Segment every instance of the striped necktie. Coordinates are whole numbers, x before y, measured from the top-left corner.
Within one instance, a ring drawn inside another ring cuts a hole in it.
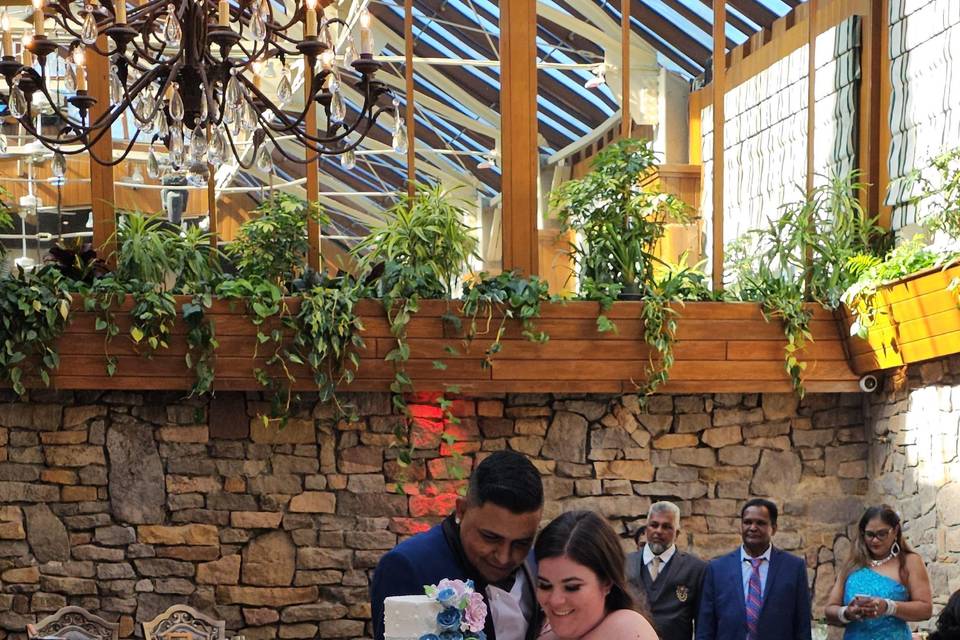
[[[761,579],[759,570],[764,558],[751,558],[749,561],[751,565],[751,572],[748,584],[746,603],[746,619],[748,631],[747,640],[757,640],[757,628],[762,601]]]

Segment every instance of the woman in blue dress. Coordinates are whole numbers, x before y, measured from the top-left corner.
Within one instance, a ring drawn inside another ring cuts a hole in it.
[[[868,508],[858,523],[858,532],[847,561],[843,566],[829,595],[826,610],[827,620],[832,624],[845,626],[844,640],[910,640],[912,635],[907,622],[928,620],[933,612],[929,578],[921,557],[913,551],[903,537],[899,515],[888,504]]]

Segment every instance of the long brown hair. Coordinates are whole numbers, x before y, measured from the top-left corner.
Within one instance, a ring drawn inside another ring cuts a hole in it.
[[[856,536],[846,563],[844,564],[841,576],[845,579],[851,572],[862,567],[870,567],[871,557],[866,545],[864,532],[867,525],[871,520],[878,518],[896,534],[895,544],[899,546],[900,551],[897,556],[900,582],[907,587],[909,574],[906,564],[906,556],[914,552],[903,536],[900,516],[892,506],[885,504],[869,507],[860,518]]]
[[[602,583],[609,583],[611,588],[605,599],[605,609],[607,613],[622,609],[630,609],[638,612],[652,623],[652,618],[645,597],[630,587],[625,574],[625,556],[618,537],[606,520],[592,511],[581,510],[567,512],[552,520],[539,535],[534,548],[534,554],[538,563],[546,558],[565,556],[591,570]]]

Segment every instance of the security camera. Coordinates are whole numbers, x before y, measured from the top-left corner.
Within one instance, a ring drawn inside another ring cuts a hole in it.
[[[862,376],[859,380],[859,386],[861,390],[866,393],[871,393],[876,391],[879,387],[879,381],[877,376],[870,374]]]

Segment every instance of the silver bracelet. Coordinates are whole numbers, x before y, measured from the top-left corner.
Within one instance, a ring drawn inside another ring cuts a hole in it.
[[[846,625],[852,621],[846,618],[847,606],[841,606],[838,612],[838,618],[842,625]]]
[[[890,599],[885,599],[886,605],[886,610],[884,615],[892,617],[896,615],[897,607],[897,603]]]

